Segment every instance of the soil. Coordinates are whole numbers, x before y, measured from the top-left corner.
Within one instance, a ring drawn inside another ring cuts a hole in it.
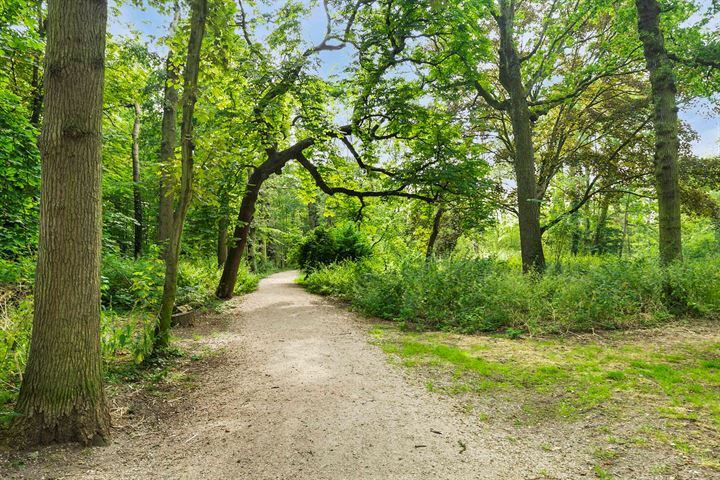
[[[511,425],[491,427],[464,411],[460,402],[428,391],[412,370],[391,363],[380,349],[372,344],[368,331],[373,323],[323,298],[308,293],[294,283],[297,272],[281,272],[262,281],[257,292],[232,300],[221,314],[213,314],[175,332],[183,349],[196,352],[165,382],[153,389],[146,386],[122,387],[110,394],[113,405],[114,437],[111,446],[98,448],[58,446],[0,457],[0,478],[79,479],[484,479],[596,478],[592,450],[578,443],[591,441],[594,434],[582,424],[555,427],[545,426],[535,431]],[[651,478],[706,478],[706,472],[697,477],[689,470],[686,475]]]

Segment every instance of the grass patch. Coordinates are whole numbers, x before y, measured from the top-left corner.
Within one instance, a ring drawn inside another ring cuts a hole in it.
[[[684,329],[642,332],[632,335],[585,336],[577,339],[557,338],[511,340],[495,336],[467,336],[442,332],[406,333],[394,326],[372,328],[373,341],[403,365],[421,368],[428,390],[450,395],[468,395],[493,402],[493,417],[500,416],[499,420],[519,425],[537,425],[544,422],[573,421],[592,415],[609,424],[622,422],[631,416],[661,419],[664,427],[654,427],[632,438],[607,437],[609,444],[622,444],[644,449],[648,441],[658,442],[699,460],[703,465],[717,468],[717,458],[712,449],[720,435],[720,330],[715,326],[708,332],[690,334]],[[616,454],[615,450],[598,446],[593,455],[597,460],[611,460]],[[604,425],[598,432],[609,434],[612,428]]]

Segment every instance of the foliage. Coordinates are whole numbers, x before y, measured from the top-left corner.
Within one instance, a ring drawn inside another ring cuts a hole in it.
[[[301,241],[297,248],[296,259],[301,269],[307,272],[311,272],[323,266],[348,260],[357,260],[369,256],[371,248],[367,240],[354,224],[348,222],[334,227],[319,226],[307,234]]]
[[[3,406],[13,400],[18,393],[19,383],[23,373],[28,353],[32,320],[32,299],[27,297],[19,301],[6,298],[4,292],[0,292],[0,423],[5,415]]]
[[[155,257],[149,256],[134,260],[129,259],[117,253],[107,253],[103,256],[102,267],[102,303],[107,309],[127,312],[135,309],[150,310],[158,308],[161,295],[164,269],[163,262]]]
[[[665,271],[649,260],[622,261],[592,257],[579,258],[562,269],[539,277],[520,274],[511,263],[490,259],[453,258],[426,260],[414,256],[389,264],[382,264],[377,260],[326,266],[310,274],[304,283],[313,292],[338,296],[350,300],[355,307],[367,314],[401,322],[421,328],[459,331],[467,333],[519,330],[532,334],[594,331],[598,329],[624,329],[656,324],[678,316],[720,316],[719,294],[714,282],[720,270],[720,258],[716,257],[674,265]]]

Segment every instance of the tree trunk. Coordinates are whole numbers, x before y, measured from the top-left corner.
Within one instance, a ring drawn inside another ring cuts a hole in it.
[[[104,395],[100,338],[100,255],[102,216],[101,211],[101,159],[105,37],[108,5],[102,0],[78,0],[71,2],[50,0],[48,4],[48,35],[46,59],[44,122],[39,143],[42,159],[42,177],[39,244],[32,337],[28,361],[16,408],[20,415],[15,424],[18,437],[30,444],[73,441],[95,445],[108,443],[110,431],[110,418]]]
[[[650,77],[654,114],[655,144],[654,160],[659,216],[659,238],[660,260],[664,266],[677,260],[681,260],[682,254],[680,202],[678,179],[678,111],[676,101],[676,88],[672,65],[665,48],[663,34],[660,28],[660,6],[656,0],[636,0],[639,36],[643,44],[646,62]]]
[[[226,299],[232,298],[243,253],[247,246],[249,229],[254,215],[256,202],[263,182],[268,178],[261,166],[254,170],[249,178],[241,204],[232,240],[232,245],[228,250],[227,258],[224,266],[223,273],[216,292],[217,298]]]
[[[216,291],[216,296],[221,299],[228,299],[232,298],[243,253],[247,247],[249,230],[255,211],[256,204],[261,187],[265,180],[273,173],[279,173],[290,158],[282,156],[273,151],[268,151],[268,158],[250,174],[242,200],[232,240],[232,245],[228,250],[228,254],[220,281]]]
[[[158,218],[158,230],[157,239],[158,243],[163,244],[165,249],[170,238],[173,227],[173,170],[176,142],[176,129],[178,96],[176,86],[179,78],[176,67],[173,63],[173,53],[170,49],[166,62],[166,66],[161,134],[160,169],[159,209]],[[170,26],[169,37],[173,36],[180,18],[179,2],[176,2],[173,20]]]
[[[426,259],[430,259],[433,257],[434,247],[439,233],[441,221],[444,213],[444,208],[440,207],[439,206],[434,217],[431,233],[429,237],[426,252]]]
[[[133,194],[134,216],[135,223],[134,230],[134,257],[137,258],[141,256],[143,243],[143,215],[142,202],[140,188],[140,173],[139,144],[140,124],[141,108],[139,102],[135,101],[133,106],[134,108],[134,124],[132,134],[132,156],[133,178]]]
[[[202,41],[204,36],[207,11],[207,0],[192,0],[191,5],[191,26],[187,57],[184,74],[183,97],[183,108],[181,129],[182,169],[180,190],[177,207],[173,215],[173,226],[165,257],[166,268],[162,300],[154,347],[158,349],[165,349],[169,344],[169,338],[171,323],[171,318],[176,296],[178,265],[182,234],[186,215],[191,201],[193,180],[193,117],[196,100]]]
[[[500,81],[507,92],[510,100],[509,114],[511,118],[514,149],[514,167],[517,186],[518,212],[523,270],[526,272],[535,271],[541,272],[546,268],[542,242],[542,233],[540,225],[540,212],[535,171],[534,151],[529,108],[521,76],[520,61],[513,38],[514,4],[505,0],[499,1],[501,11],[497,19],[500,35],[500,60],[499,65]]]
[[[597,255],[601,255],[605,253],[607,247],[606,244],[605,232],[607,224],[608,213],[610,204],[610,195],[604,195],[601,200],[600,211],[593,239],[593,253]]]

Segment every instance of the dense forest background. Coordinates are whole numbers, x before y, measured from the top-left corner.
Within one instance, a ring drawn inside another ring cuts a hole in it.
[[[720,308],[720,155],[693,153],[697,132],[677,118],[677,106],[694,109],[709,123],[717,122],[720,85],[717,3],[583,0],[469,2],[387,0],[262,2],[222,0],[152,1],[147,6],[166,26],[161,38],[135,32],[106,36],[102,130],[101,346],[104,362],[141,364],[170,345],[170,314],[219,307],[221,300],[253,289],[263,274],[302,267],[303,281],[312,291],[344,297],[363,312],[418,328],[538,335],[655,325],[680,317],[715,317]],[[38,245],[42,166],[38,142],[43,116],[48,8],[44,1],[4,0],[0,6],[0,403],[8,422],[24,374],[30,342]],[[127,6],[117,2],[110,9],[111,19]]]

